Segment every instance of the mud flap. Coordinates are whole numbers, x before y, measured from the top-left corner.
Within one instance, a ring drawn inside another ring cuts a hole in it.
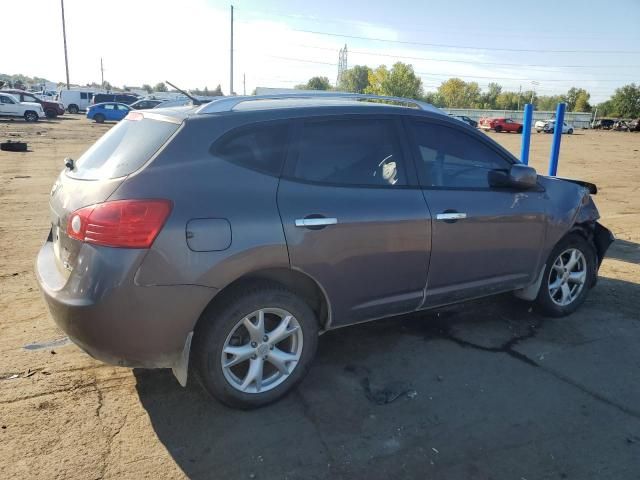
[[[179,359],[176,364],[172,367],[172,371],[174,375],[182,387],[186,387],[187,383],[190,353],[190,349],[192,341],[193,336],[193,332],[190,332],[186,338],[182,353]]]

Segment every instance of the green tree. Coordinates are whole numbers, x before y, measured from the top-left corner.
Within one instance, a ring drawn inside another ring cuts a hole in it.
[[[497,108],[497,99],[498,95],[502,92],[502,86],[494,82],[488,83],[488,90],[480,96],[480,104],[481,108],[489,109],[493,109]]]
[[[614,95],[610,98],[612,109],[618,116],[632,118],[636,118],[640,116],[640,86],[634,83],[615,89]]]
[[[159,82],[154,86],[153,90],[157,92],[167,92],[168,90],[168,89],[164,82]]]
[[[458,78],[451,78],[442,83],[438,90],[444,106],[451,108],[473,108],[481,105],[481,92],[479,86],[476,82],[465,82]]]
[[[555,111],[558,103],[565,102],[566,98],[562,95],[552,95],[550,96],[542,96],[538,97],[537,104],[537,109],[541,111]]]
[[[364,93],[366,88],[369,86],[369,75],[371,71],[370,67],[357,65],[343,72],[338,88],[339,90],[348,92],[359,93]]]
[[[396,62],[389,71],[384,65],[369,73],[369,85],[365,90],[366,93],[371,93],[379,95],[395,96],[418,99],[423,97],[422,81],[415,73],[412,66],[401,62]]]
[[[143,84],[142,87],[142,89],[146,91],[146,92],[150,94],[153,90],[151,86],[147,84]]]
[[[590,108],[588,101],[591,95],[585,90],[580,88],[572,87],[565,96],[566,101],[567,105],[567,111],[590,111],[587,109],[584,108]],[[576,106],[578,103],[580,100],[580,107],[584,110],[576,110]]]
[[[210,94],[213,96],[224,96],[223,92],[222,91],[221,86],[219,83],[218,85]]]
[[[298,85],[295,88],[311,90],[330,90],[331,86],[329,81],[327,77],[315,76],[311,78],[306,84]]]

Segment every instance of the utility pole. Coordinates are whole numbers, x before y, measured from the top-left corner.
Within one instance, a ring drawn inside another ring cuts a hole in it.
[[[517,111],[519,111],[521,95],[522,88],[520,84],[519,89],[519,94],[518,98]]]
[[[64,0],[61,0],[62,23],[63,31],[64,53],[65,57],[66,79],[67,90],[71,89],[70,88],[69,72],[68,61],[67,50],[66,33],[65,18],[64,9]]]
[[[101,56],[100,60],[101,70],[101,88],[105,89],[104,88],[104,75],[103,60]]]
[[[243,95],[246,96],[246,75],[247,74],[243,73]]]
[[[230,36],[230,95],[234,95],[233,82],[233,41],[234,33],[233,31],[234,23],[233,19],[234,9],[233,5],[231,5],[231,13]]]

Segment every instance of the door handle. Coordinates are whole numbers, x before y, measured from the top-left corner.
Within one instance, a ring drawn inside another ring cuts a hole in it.
[[[466,213],[454,212],[444,212],[446,213],[441,213],[436,215],[436,219],[451,223],[456,221],[460,219],[464,219],[468,217]]]
[[[295,220],[295,227],[304,227],[308,228],[319,227],[324,227],[328,225],[334,225],[338,223],[337,218],[328,218],[324,217],[316,218],[310,218],[305,218]]]

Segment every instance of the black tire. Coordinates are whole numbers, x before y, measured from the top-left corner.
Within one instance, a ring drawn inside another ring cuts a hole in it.
[[[47,109],[45,112],[46,117],[49,119],[53,119],[57,118],[58,115],[56,111],[52,109]]]
[[[576,233],[572,233],[563,238],[553,249],[547,260],[543,278],[536,300],[537,307],[544,315],[552,317],[561,317],[566,316],[574,312],[585,300],[590,289],[594,284],[597,272],[597,256],[593,245],[587,241],[584,237]],[[570,249],[575,249],[581,252],[585,258],[586,276],[582,288],[575,298],[569,304],[562,306],[555,302],[552,297],[550,292],[549,285],[554,277],[558,273],[552,273],[554,263],[562,253]]]
[[[573,135],[574,131],[573,129],[569,129],[567,133],[571,135],[572,133]]]
[[[28,111],[24,113],[24,118],[26,122],[37,122],[39,118],[36,112],[32,111]]]
[[[523,132],[523,127],[520,127],[517,129],[517,133],[520,134]]]
[[[77,114],[79,113],[79,109],[77,105],[73,104],[70,104],[67,109],[69,113],[73,114]]]
[[[502,131],[502,127],[498,125],[498,126],[495,127],[495,131],[496,133],[500,133]]]
[[[304,378],[315,355],[318,337],[318,323],[314,312],[301,298],[278,284],[272,283],[260,282],[231,294],[218,305],[205,311],[195,332],[192,353],[192,364],[202,385],[214,397],[230,407],[242,409],[252,409],[272,403],[287,393]],[[299,361],[286,379],[276,386],[263,392],[245,393],[233,386],[223,373],[222,362],[222,355],[225,342],[241,320],[255,311],[267,308],[276,308],[283,309],[291,313],[297,321],[302,333],[302,350]]]
[[[104,123],[105,119],[105,116],[102,114],[99,113],[94,116],[94,121],[97,123]]]

